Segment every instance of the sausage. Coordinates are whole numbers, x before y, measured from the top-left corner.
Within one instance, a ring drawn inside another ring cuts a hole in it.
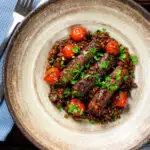
[[[115,89],[113,90],[111,90],[108,88],[101,89],[98,91],[90,102],[88,106],[88,112],[91,114],[99,117],[100,116],[103,109],[107,104],[112,96],[116,92],[123,82],[123,77],[128,74],[128,73],[127,69],[123,68],[125,67],[119,66],[111,73],[110,78],[111,76],[111,80],[109,81],[110,85],[117,85]],[[119,72],[119,70],[121,71],[120,76],[117,80],[117,72]]]
[[[79,55],[74,59],[67,65],[67,69],[66,67],[62,72],[60,76],[59,83],[60,84],[66,85],[66,84],[70,82],[74,75],[76,75],[76,70],[81,69],[85,66],[84,65],[95,55],[89,50],[92,48],[96,48],[96,51],[100,50],[99,44],[96,40],[92,40],[87,47],[85,47],[83,51],[81,51],[80,55]]]
[[[89,91],[90,88],[94,86],[96,78],[98,77],[100,78],[104,76],[105,74],[106,73],[110,71],[115,64],[116,60],[115,62],[115,57],[107,53],[105,53],[100,62],[98,62],[93,66],[89,69],[88,74],[86,74],[84,79],[82,79],[76,84],[72,87],[72,89],[82,93],[85,94]],[[104,63],[109,66],[104,67],[102,66],[101,68],[101,64],[105,64]],[[89,76],[89,78],[86,77]]]

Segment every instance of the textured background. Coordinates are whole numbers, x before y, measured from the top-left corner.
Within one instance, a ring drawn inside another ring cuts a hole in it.
[[[0,142],[0,150],[39,150],[33,146],[22,134],[20,131],[16,126],[15,124],[12,130],[8,136],[7,137],[6,141],[4,142]],[[150,0],[134,0],[137,2],[143,7],[149,11],[150,13]],[[150,150],[150,147],[146,147],[148,148],[144,148],[144,150]]]

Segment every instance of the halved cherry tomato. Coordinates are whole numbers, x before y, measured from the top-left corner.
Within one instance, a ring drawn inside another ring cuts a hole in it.
[[[86,33],[86,29],[80,26],[78,27],[74,27],[71,29],[71,33],[70,34],[71,38],[75,41],[82,41],[84,38]]]
[[[110,40],[106,46],[106,51],[111,54],[116,55],[117,55],[117,54],[119,50],[119,46],[117,42],[113,40]]]
[[[68,112],[72,114],[74,115],[72,116],[77,116],[78,117],[82,115],[85,110],[85,106],[84,103],[77,99],[72,99],[69,105],[68,106]]]
[[[44,80],[48,83],[52,85],[55,85],[59,78],[60,74],[60,70],[58,68],[54,67],[51,68],[45,73]]]
[[[74,46],[70,44],[69,44],[64,47],[62,52],[65,58],[69,58],[69,59],[73,57],[75,54],[73,51]]]
[[[127,106],[127,101],[128,97],[126,92],[121,92],[112,100],[114,100],[114,104],[119,107],[123,107]]]

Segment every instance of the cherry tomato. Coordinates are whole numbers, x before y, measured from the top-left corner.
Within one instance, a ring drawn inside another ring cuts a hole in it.
[[[123,107],[127,106],[127,98],[128,100],[127,93],[125,92],[121,92],[112,100],[114,100],[114,104],[119,107]]]
[[[74,114],[73,115],[78,117],[82,115],[85,110],[85,106],[83,102],[77,99],[72,99],[68,107],[69,114],[70,113]]]
[[[54,67],[51,68],[45,73],[44,80],[48,83],[52,85],[55,85],[59,78],[60,74],[60,70],[58,68]]]
[[[69,44],[64,47],[62,52],[65,58],[71,58],[76,54],[71,50],[73,50],[74,46],[70,44]]]
[[[119,46],[117,42],[113,40],[110,40],[106,46],[106,51],[111,54],[116,55],[117,55],[117,54],[119,50]]]
[[[71,33],[70,34],[71,38],[75,41],[82,41],[84,38],[86,33],[86,29],[80,26],[81,27],[74,27],[71,29]]]

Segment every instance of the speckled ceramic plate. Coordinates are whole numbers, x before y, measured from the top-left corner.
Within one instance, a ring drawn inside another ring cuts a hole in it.
[[[9,109],[21,130],[31,141],[41,149],[58,150],[122,150],[137,149],[146,141],[147,141],[150,135],[150,71],[149,61],[150,51],[150,17],[148,13],[132,1],[124,0],[59,0],[53,3],[48,2],[33,12],[22,24],[14,36],[9,47],[5,62],[3,79],[5,88],[5,93]],[[139,63],[136,69],[136,81],[138,85],[137,89],[132,91],[132,99],[130,99],[130,110],[121,117],[123,118],[117,121],[117,122],[106,125],[92,125],[86,122],[76,122],[70,119],[64,119],[64,112],[59,112],[48,99],[49,86],[43,81],[43,76],[46,64],[47,55],[49,50],[56,40],[68,35],[68,32],[71,26],[76,24],[80,24],[91,30],[104,27],[109,31],[111,36],[112,36],[129,48],[131,53],[135,53],[139,58]]]

